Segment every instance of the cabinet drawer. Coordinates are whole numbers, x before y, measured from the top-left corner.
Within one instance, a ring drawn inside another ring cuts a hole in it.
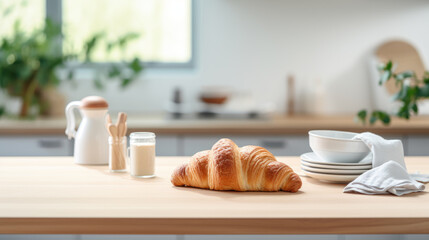
[[[264,147],[277,156],[298,156],[306,152],[312,151],[311,150],[308,143],[308,136],[244,136],[235,135],[231,136],[185,136],[183,139],[183,155],[190,156],[200,151],[210,149],[214,143],[223,137],[227,137],[233,140],[239,147],[247,145],[254,145]]]
[[[157,135],[156,138],[156,155],[159,156],[175,156],[179,155],[179,142],[178,144],[179,139],[178,136],[172,135]]]
[[[408,136],[407,138],[406,151],[406,155],[413,156],[429,156],[429,137],[427,136]]]
[[[73,141],[68,140],[65,136],[23,136],[0,136],[0,156],[69,156],[73,154]]]

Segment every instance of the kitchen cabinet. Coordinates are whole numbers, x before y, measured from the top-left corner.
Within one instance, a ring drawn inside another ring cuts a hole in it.
[[[78,239],[81,240],[180,240],[174,235],[80,235]]]
[[[419,238],[414,235],[262,235],[218,235],[214,236],[208,235],[186,235],[184,240],[216,240],[220,239],[239,240],[258,240],[262,239],[267,240],[325,240],[423,240],[423,239],[427,240],[427,238],[421,238],[422,237],[429,237],[426,235],[417,235],[421,237]]]
[[[80,240],[80,239],[78,235],[72,235],[54,234],[50,235],[46,234],[28,235],[16,234],[3,234],[5,235],[0,235],[0,240]]]
[[[235,141],[238,146],[253,145],[261,146],[266,148],[277,156],[298,156],[304,153],[311,151],[309,144],[307,135],[202,135],[158,134],[156,138],[156,148],[157,156],[191,156],[197,152],[211,148],[214,143],[221,138],[228,137]],[[0,136],[0,156],[73,156],[73,140],[68,140],[65,136],[53,135],[34,136],[28,135],[20,135],[14,136]],[[429,156],[429,138],[425,136],[382,135],[387,139],[399,139],[403,141],[405,155],[418,156]]]
[[[400,240],[404,239],[404,236],[398,235],[344,235],[343,238],[339,238],[339,240]]]
[[[226,137],[230,138],[235,141],[238,146],[251,145],[255,145],[265,147],[275,155],[280,156],[293,156],[302,154],[311,150],[308,144],[308,138],[305,136],[245,136],[237,135],[233,136],[217,135],[206,135],[202,136],[184,135],[157,135],[156,140],[156,148],[157,156],[191,156],[197,152],[206,149],[210,149],[215,142],[221,138]],[[73,140],[70,141],[64,136],[3,136],[0,139],[0,156],[73,156]]]
[[[179,155],[180,151],[180,149],[179,136],[175,135],[157,135],[156,138],[156,155],[159,156],[175,156]]]
[[[261,235],[206,235],[186,235],[184,239],[185,240],[217,240],[221,239],[236,240],[262,240],[260,239],[269,240],[338,240],[338,236],[336,235]]]
[[[44,136],[0,136],[0,156],[71,156],[73,153],[73,141],[69,141],[65,136],[51,135],[46,135]]]
[[[405,149],[406,155],[413,156],[429,156],[429,138],[428,136],[410,135],[407,138],[406,143],[404,147]]]
[[[190,156],[202,150],[211,149],[214,143],[221,138],[226,137],[232,139],[239,147],[247,145],[252,145],[261,146],[267,149],[275,155],[278,156],[298,156],[306,152],[311,151],[309,145],[307,136],[290,135],[284,136],[253,136],[233,135],[229,136],[221,135],[187,136],[185,135],[183,138],[183,155]]]
[[[41,136],[32,136],[22,135],[20,136],[0,136],[0,156],[72,156],[74,148],[74,140],[68,140],[66,136],[51,135]],[[156,150],[158,156],[174,156],[179,155],[179,137],[175,135],[158,135],[156,140],[157,140]]]
[[[52,235],[42,234],[35,235],[9,234],[0,235],[0,240],[59,240],[181,240],[175,235],[58,235],[56,234]]]
[[[416,234],[412,235],[403,235],[401,236],[401,240],[425,240],[429,239],[429,235],[419,234]]]

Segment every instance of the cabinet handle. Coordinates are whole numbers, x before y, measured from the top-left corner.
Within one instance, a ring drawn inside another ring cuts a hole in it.
[[[60,140],[39,140],[38,143],[39,147],[44,148],[61,148],[62,146],[62,141]]]
[[[261,146],[265,148],[284,148],[286,147],[286,143],[285,141],[277,140],[262,140],[261,142]]]

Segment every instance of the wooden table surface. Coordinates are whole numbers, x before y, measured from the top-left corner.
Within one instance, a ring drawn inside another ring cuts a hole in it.
[[[172,186],[169,180],[173,169],[189,158],[183,157],[157,157],[156,179],[135,179],[124,173],[109,173],[107,166],[90,166],[74,165],[72,157],[1,157],[0,162],[0,233],[70,234],[311,234],[386,234],[429,233],[429,192],[415,193],[400,197],[389,195],[379,195],[375,196],[341,193],[345,185],[321,182],[302,176],[303,188],[298,193],[274,192],[223,192]],[[419,171],[423,173],[429,173],[429,157],[410,157],[406,159],[409,172]],[[279,160],[285,162],[299,172],[299,157],[279,157]]]
[[[155,132],[157,134],[231,134],[254,135],[260,134],[265,135],[280,135],[289,134],[306,135],[309,130],[318,129],[327,129],[360,132],[369,131],[379,134],[401,134],[405,135],[414,134],[429,134],[429,116],[422,116],[414,117],[409,121],[401,119],[393,118],[391,125],[387,126],[378,123],[373,126],[365,126],[355,122],[353,115],[327,116],[300,115],[290,116],[275,116],[265,119],[243,119],[239,120],[217,119],[172,119],[165,115],[160,114],[136,115],[131,114],[128,118],[128,132],[143,131]],[[64,136],[66,126],[65,118],[49,119],[21,120],[1,118],[0,121],[0,135],[46,135],[51,134]]]

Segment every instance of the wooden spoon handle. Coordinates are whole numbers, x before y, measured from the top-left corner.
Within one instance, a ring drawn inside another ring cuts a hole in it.
[[[118,136],[118,130],[116,126],[117,125],[111,124],[109,124],[109,132],[112,137],[113,138],[117,138]]]
[[[126,132],[125,123],[126,123],[127,115],[125,114],[126,113],[120,112],[118,116],[118,120],[117,125],[119,133],[119,136],[117,137],[123,138],[121,137],[125,136]]]

